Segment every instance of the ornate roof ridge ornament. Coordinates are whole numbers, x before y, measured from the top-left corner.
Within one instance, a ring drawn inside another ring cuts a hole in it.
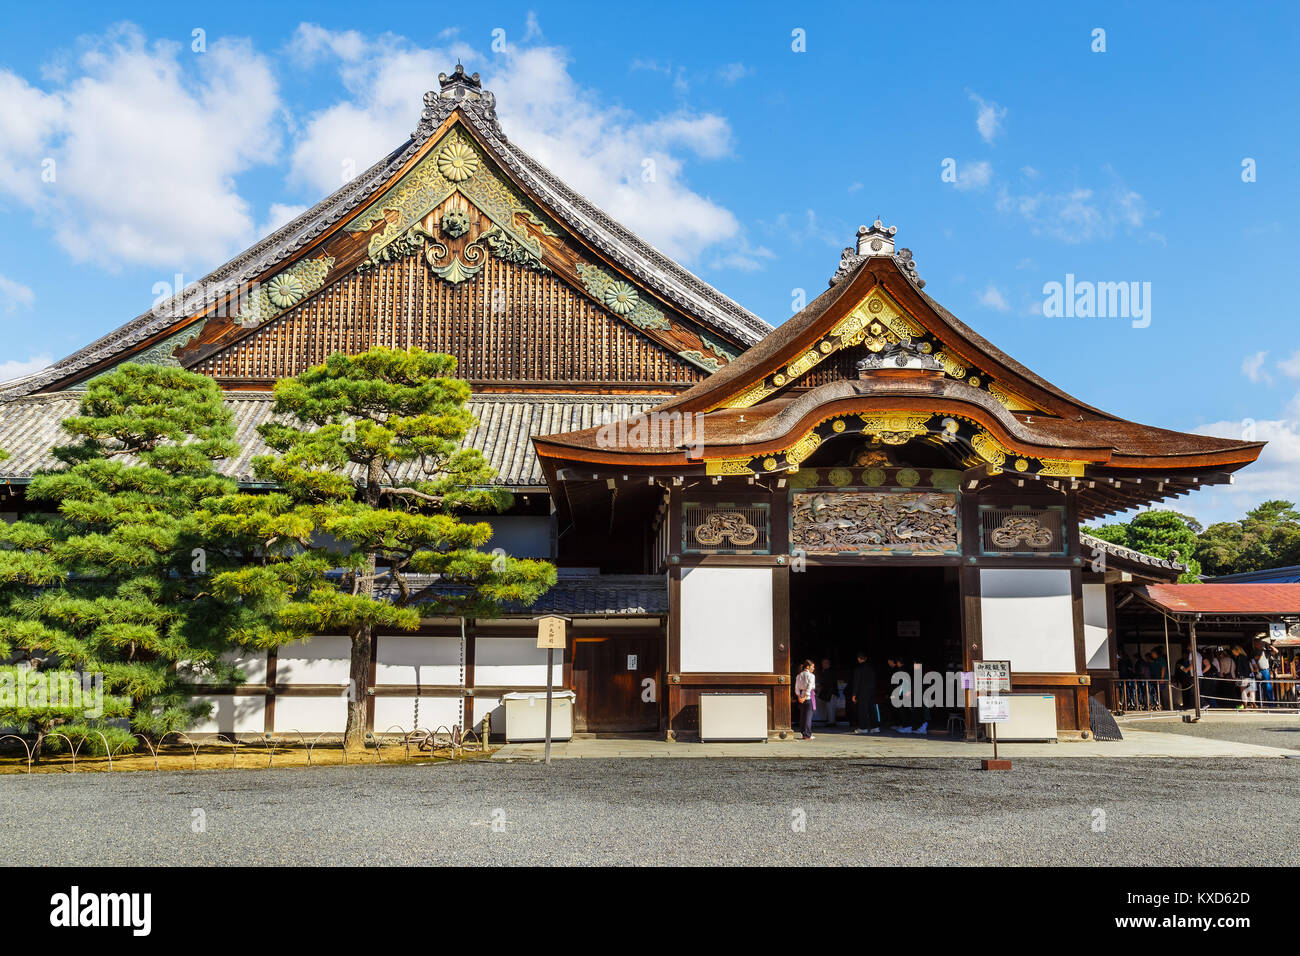
[[[440,91],[428,91],[424,96],[424,107],[419,124],[411,135],[412,141],[421,142],[434,132],[451,114],[458,107],[471,112],[488,126],[494,136],[504,142],[507,140],[500,127],[497,117],[495,95],[482,87],[480,73],[467,74],[462,64],[458,62],[452,74],[440,73],[439,77]]]
[[[850,274],[863,262],[870,258],[881,256],[890,256],[909,279],[915,283],[918,289],[924,288],[925,282],[918,276],[911,250],[906,248],[896,248],[895,237],[898,227],[885,225],[878,217],[871,226],[862,225],[858,228],[856,250],[852,247],[847,247],[843,250],[839,267],[828,283],[833,287]]]

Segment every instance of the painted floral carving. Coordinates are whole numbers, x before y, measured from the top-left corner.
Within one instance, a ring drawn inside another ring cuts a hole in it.
[[[717,547],[725,540],[738,547],[744,547],[755,543],[759,532],[754,525],[748,522],[743,512],[715,512],[707,516],[705,521],[694,529],[693,536],[698,543],[707,547]]]
[[[997,529],[993,530],[990,537],[997,547],[1006,549],[1013,548],[1021,543],[1034,548],[1044,548],[1053,544],[1053,535],[1050,529],[1043,526],[1039,519],[1032,515],[1013,515],[1007,517]]]
[[[620,315],[630,314],[635,308],[639,298],[636,290],[625,282],[615,281],[608,285],[604,294],[604,302],[607,308]]]
[[[448,180],[452,182],[462,182],[472,177],[477,171],[479,167],[479,159],[470,147],[460,142],[456,142],[446,147],[439,153],[437,163],[439,172]]]
[[[290,273],[274,276],[266,285],[266,292],[271,304],[281,309],[290,307],[300,301],[307,294],[306,286],[299,277]]]

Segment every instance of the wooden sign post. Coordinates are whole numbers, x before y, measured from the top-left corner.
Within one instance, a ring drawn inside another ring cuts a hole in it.
[[[554,651],[557,647],[562,650],[567,646],[565,638],[567,618],[554,615],[538,617],[538,634],[537,647],[547,649],[546,679],[545,752],[545,764],[549,766],[551,761],[552,714],[553,690],[553,663]]]
[[[1009,720],[1011,677],[1010,661],[973,661],[973,666],[978,705],[978,720],[989,725],[993,746],[993,758],[981,760],[981,770],[1011,770],[1011,761],[997,758],[996,724]]]

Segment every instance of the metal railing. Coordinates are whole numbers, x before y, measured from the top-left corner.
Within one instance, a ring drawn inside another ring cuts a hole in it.
[[[1172,698],[1169,682],[1164,680],[1122,678],[1115,681],[1115,704],[1117,713],[1163,711],[1171,709]]]

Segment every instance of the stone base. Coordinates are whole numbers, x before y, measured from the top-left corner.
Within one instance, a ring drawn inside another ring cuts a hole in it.
[[[983,759],[981,762],[981,770],[987,771],[992,770],[1009,770],[1013,767],[1011,761],[1007,759]]]

